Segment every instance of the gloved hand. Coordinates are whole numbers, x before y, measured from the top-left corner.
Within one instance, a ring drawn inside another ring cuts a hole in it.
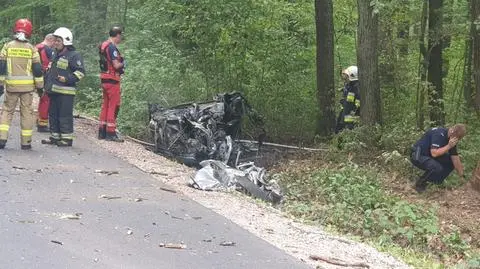
[[[37,88],[37,93],[39,97],[43,97],[42,96],[44,92],[44,89],[42,88],[38,89]]]
[[[4,93],[4,86],[2,85],[0,85],[0,98]]]

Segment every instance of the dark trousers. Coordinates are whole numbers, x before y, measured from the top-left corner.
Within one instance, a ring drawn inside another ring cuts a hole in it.
[[[351,130],[355,127],[355,123],[345,122],[345,114],[343,110],[341,110],[338,115],[336,124],[335,133],[337,134],[341,132],[342,130],[346,128]]]
[[[50,129],[52,138],[56,139],[69,140],[73,140],[73,117],[74,95],[70,95],[50,93],[49,95],[50,99],[49,113],[49,117]]]
[[[415,152],[413,152],[410,159],[413,165],[426,172],[421,176],[428,181],[437,184],[441,184],[449,175],[454,169],[453,163],[450,158],[442,158],[441,162],[437,159],[432,158],[427,156],[415,156]]]

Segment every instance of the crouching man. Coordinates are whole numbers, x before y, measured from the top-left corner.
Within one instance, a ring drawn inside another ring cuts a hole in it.
[[[435,184],[441,184],[448,177],[451,172],[455,169],[460,177],[464,179],[464,170],[457,151],[456,144],[466,135],[466,127],[462,124],[457,124],[449,128],[433,128],[429,130],[413,145],[411,155],[411,161],[413,165],[425,171],[423,175],[416,180],[415,186],[416,192],[424,192],[426,189],[428,181]]]

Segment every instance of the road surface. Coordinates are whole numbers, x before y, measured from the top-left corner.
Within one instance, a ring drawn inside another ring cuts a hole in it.
[[[18,117],[16,117],[6,149],[0,151],[0,269],[46,268],[50,269],[63,268],[141,269],[160,268],[200,269],[225,268],[263,268],[288,269],[309,267],[275,247],[258,238],[221,216],[178,193],[163,190],[169,188],[133,166],[103,151],[81,134],[75,141],[73,148],[59,148],[49,145],[41,145],[40,140],[48,135],[34,133],[33,151],[20,151]],[[160,244],[184,244],[185,249],[160,248]],[[220,246],[225,241],[234,242],[235,246]],[[116,172],[110,176],[97,171]]]

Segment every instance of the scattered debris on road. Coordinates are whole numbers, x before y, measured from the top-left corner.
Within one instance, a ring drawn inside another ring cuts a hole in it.
[[[99,197],[99,198],[103,198],[109,200],[117,199],[121,199],[123,197],[117,196],[110,196],[106,195],[102,195],[100,196]]]
[[[129,228],[127,228],[127,233],[128,235],[132,235],[133,233],[133,231]]]
[[[51,242],[56,244],[63,245],[63,243],[59,241],[55,240],[51,240]]]
[[[334,258],[329,258],[323,257],[316,255],[311,255],[309,258],[315,261],[322,261],[331,264],[339,266],[347,267],[351,268],[352,267],[369,268],[371,267],[367,264],[362,262],[356,263],[350,263]]]
[[[159,247],[174,249],[186,249],[187,247],[186,245],[182,243],[178,244],[172,243],[168,243],[166,244],[163,243],[159,244]]]
[[[17,166],[12,166],[13,169],[20,170],[26,170],[28,169],[23,167]]]
[[[154,171],[150,171],[152,172],[148,172],[153,175],[170,176],[166,173],[165,173]]]
[[[100,170],[95,170],[95,173],[104,174],[109,175],[107,176],[118,174],[120,173],[118,171],[114,171]]]
[[[235,242],[227,241],[223,241],[225,242],[222,242],[221,241],[220,246],[235,246],[236,244]]]
[[[158,189],[168,192],[175,193],[177,193],[177,191],[175,190],[163,187],[159,187]]]
[[[82,213],[77,213],[73,214],[61,214],[60,219],[78,220],[81,218]]]

